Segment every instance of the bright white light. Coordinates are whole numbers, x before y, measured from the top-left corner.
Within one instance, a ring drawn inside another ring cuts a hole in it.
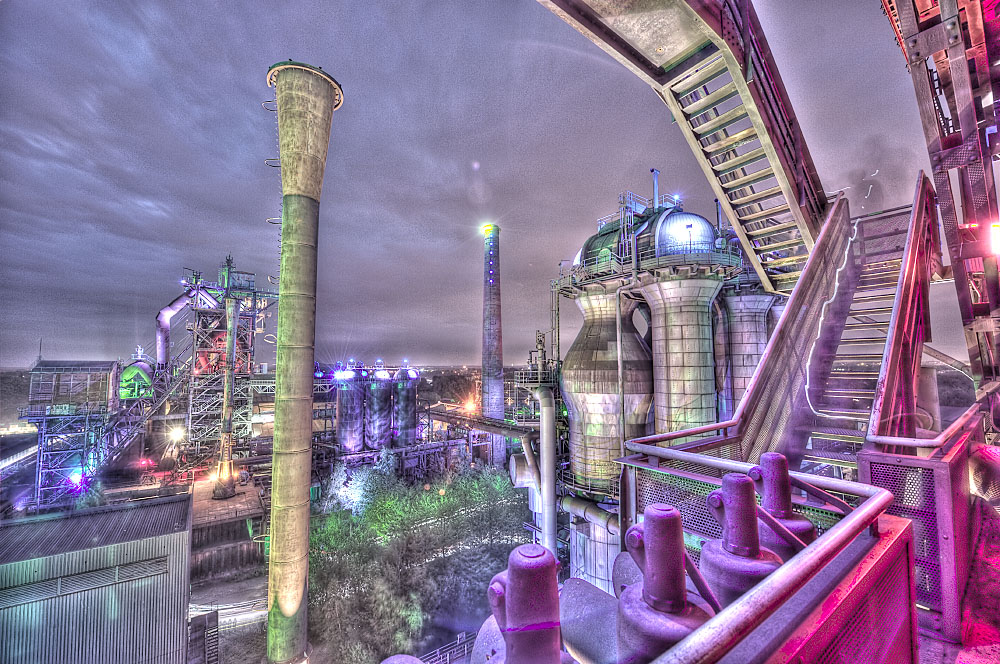
[[[70,482],[76,485],[81,484],[83,477],[82,473],[79,469],[70,474],[69,478]]]
[[[180,441],[184,438],[185,434],[184,428],[180,427],[175,427],[170,430],[169,435],[169,439],[175,443]]]

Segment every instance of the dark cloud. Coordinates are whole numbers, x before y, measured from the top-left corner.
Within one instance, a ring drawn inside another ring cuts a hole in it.
[[[259,106],[270,95],[264,80],[268,65],[290,57],[323,66],[345,86],[345,104],[335,114],[322,207],[318,356],[330,360],[349,355],[426,363],[475,363],[479,354],[482,274],[480,224],[486,219],[500,223],[506,361],[520,362],[533,342],[533,329],[548,327],[548,285],[561,259],[570,259],[625,188],[647,192],[649,166],[661,168],[661,185],[683,194],[687,208],[711,217],[713,196],[676,128],[653,91],[533,0],[493,2],[319,2],[171,3],[70,0],[60,3],[0,2],[0,193],[1,365],[27,365],[42,337],[49,357],[90,358],[128,355],[133,344],[150,342],[155,311],[175,296],[184,266],[211,272],[229,252],[241,267],[264,275],[277,273],[278,228],[263,221],[279,214],[279,174],[262,160],[277,156],[274,117]],[[909,77],[878,3],[771,2],[755,3],[827,190],[848,187],[868,167],[884,168],[883,195],[887,205],[908,201],[916,171],[926,160]],[[574,337],[579,319],[572,304],[564,301],[564,348]]]

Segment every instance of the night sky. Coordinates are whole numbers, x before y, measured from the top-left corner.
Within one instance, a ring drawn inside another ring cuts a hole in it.
[[[0,366],[29,367],[42,340],[47,359],[127,358],[136,343],[152,346],[154,315],[178,293],[185,266],[213,274],[229,252],[240,269],[277,274],[279,228],[264,221],[280,214],[280,173],[263,162],[277,156],[275,118],[259,104],[273,95],[264,82],[268,65],[290,58],[321,66],[341,82],[346,101],[335,114],[321,210],[317,359],[408,359],[417,364],[477,364],[481,339],[482,222],[500,223],[505,363],[523,363],[537,328],[548,327],[548,286],[560,260],[572,258],[600,216],[615,211],[620,190],[651,194],[650,167],[659,167],[661,192],[681,194],[687,210],[714,217],[713,195],[664,105],[647,86],[534,0],[337,1],[232,3],[8,0],[0,4],[0,308]],[[827,192],[846,187],[856,213],[867,190],[860,178],[879,171],[868,209],[909,203],[918,170],[928,165],[911,83],[878,0],[756,0],[757,11]],[[951,284],[934,286],[935,347],[966,358]],[[573,340],[581,320],[572,302],[563,300],[563,349]],[[258,359],[269,360],[274,348],[263,344]]]

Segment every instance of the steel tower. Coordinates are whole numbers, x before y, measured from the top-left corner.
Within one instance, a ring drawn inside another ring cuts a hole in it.
[[[504,413],[502,338],[500,281],[499,227],[494,224],[487,224],[482,227],[484,239],[483,335],[482,350],[482,416],[503,419]]]

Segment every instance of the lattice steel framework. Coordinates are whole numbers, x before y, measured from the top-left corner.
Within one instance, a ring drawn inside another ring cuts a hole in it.
[[[189,390],[189,416],[187,440],[179,448],[187,463],[194,463],[214,453],[221,438],[221,424],[225,338],[227,333],[224,308],[204,309],[194,309],[192,328],[193,343],[191,376]],[[249,381],[252,367],[255,311],[240,314],[237,332],[233,428],[234,441],[248,441],[251,435],[253,393]]]
[[[1000,285],[994,236],[1000,229],[992,161],[1000,152],[1000,143],[997,139],[997,104],[1000,98],[1000,17],[994,3],[980,0],[882,0],[911,73],[927,147],[932,164],[934,186],[959,301],[972,370],[981,382],[979,396],[986,395],[986,385],[1000,378],[1000,347],[998,341],[1000,310]],[[952,187],[953,177],[957,182],[961,212]],[[993,410],[997,411],[997,401],[994,397]]]

